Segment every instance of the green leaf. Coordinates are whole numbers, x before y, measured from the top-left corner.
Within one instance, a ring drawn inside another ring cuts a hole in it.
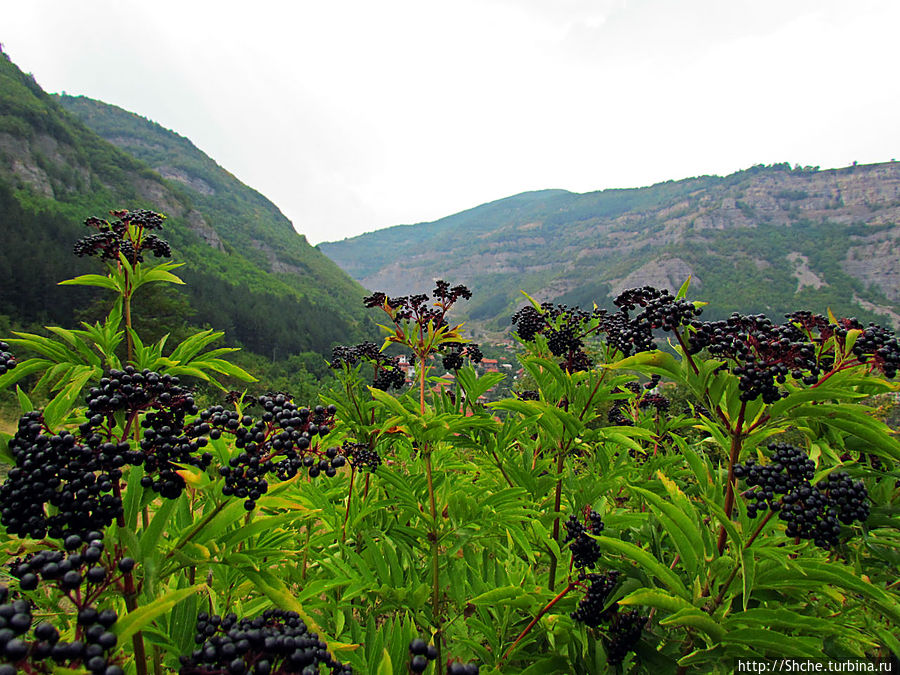
[[[697,524],[683,511],[681,506],[668,501],[653,492],[631,485],[632,490],[643,497],[657,512],[657,516],[672,540],[686,570],[691,574],[695,573],[699,562],[699,558],[704,552],[703,540]]]
[[[394,675],[391,659],[388,651],[385,647],[382,652],[382,656],[379,663],[376,675]]]
[[[17,397],[20,409],[23,414],[35,410],[32,402],[25,392],[23,391],[21,387],[17,386],[16,389]]]
[[[665,565],[660,562],[650,553],[629,542],[604,536],[600,536],[595,539],[601,547],[608,551],[620,554],[633,563],[637,563],[647,574],[654,576],[664,583],[670,590],[684,598],[689,598],[690,594],[676,574]]]
[[[812,638],[786,635],[772,630],[762,629],[737,629],[727,633],[722,640],[724,645],[735,644],[750,647],[755,653],[760,655],[765,654],[798,658],[820,658],[824,656],[821,645],[821,638]]]
[[[54,430],[66,417],[78,399],[85,384],[94,375],[94,369],[88,366],[81,366],[74,370],[80,371],[78,375],[72,376],[68,385],[48,403],[43,412],[45,424],[49,429]]]
[[[72,279],[65,280],[58,283],[58,285],[89,286],[101,287],[118,292],[122,292],[117,282],[112,277],[96,274],[85,274]]]
[[[173,607],[186,598],[195,594],[204,589],[209,590],[205,582],[168,593],[147,604],[142,606],[127,614],[115,623],[113,630],[117,635],[120,643],[123,643],[135,633],[151,623],[156,618],[171,611]]]
[[[692,627],[704,632],[714,640],[720,641],[727,631],[705,612],[692,606],[691,608],[684,608],[665,618],[660,620],[660,625],[669,626],[671,625]]]

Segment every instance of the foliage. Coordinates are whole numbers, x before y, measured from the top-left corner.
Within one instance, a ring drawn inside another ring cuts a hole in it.
[[[131,262],[120,252],[103,274],[75,279],[111,290],[119,299],[106,319],[76,330],[53,329],[54,339],[23,333],[9,340],[4,389],[34,373],[55,395],[40,411],[19,388],[22,423],[0,446],[15,467],[0,492],[8,604],[22,628],[4,658],[34,672],[49,672],[39,644],[52,632],[67,651],[57,662],[82,673],[91,657],[142,675],[151,665],[188,674],[222,672],[296,672],[316,661],[334,673],[473,672],[492,673],[731,672],[735,657],[883,658],[900,655],[896,508],[900,442],[863,401],[898,390],[894,376],[900,349],[891,332],[803,312],[781,325],[741,316],[724,325],[699,320],[704,304],[650,288],[634,289],[616,298],[617,311],[582,312],[535,302],[517,317],[521,364],[536,389],[484,406],[479,397],[501,377],[457,363],[455,391],[433,386],[432,364],[440,355],[476,354],[447,313],[469,290],[439,281],[430,297],[375,294],[365,302],[385,315],[385,343],[407,350],[416,365],[415,385],[396,394],[377,387],[381,353],[368,347],[335,350],[338,384],[321,404],[304,408],[282,392],[254,397],[231,391],[222,403],[200,411],[184,383],[248,376],[226,359],[229,349],[208,350],[217,334],[198,331],[170,350],[164,339],[152,344],[123,322],[124,297],[144,280],[173,283],[172,263]],[[787,537],[786,514],[803,489],[815,490],[831,511],[807,510],[815,519],[838,513],[842,523],[825,537]],[[97,499],[106,532],[80,532],[75,514]],[[846,512],[838,490],[849,489],[864,508]],[[103,641],[102,656],[88,657],[84,641]],[[674,385],[684,401],[675,410],[664,394]],[[778,474],[776,495],[765,495],[766,476]],[[655,350],[660,329],[668,335],[673,349]],[[78,576],[59,576],[57,558]],[[132,338],[131,354],[122,356],[127,334]],[[45,448],[72,448],[50,456]]]

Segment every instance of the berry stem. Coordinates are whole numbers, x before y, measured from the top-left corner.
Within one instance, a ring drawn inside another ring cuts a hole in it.
[[[515,648],[537,623],[550,609],[574,588],[576,587],[577,583],[571,580],[566,587],[546,605],[542,608],[532,621],[526,627],[519,635],[514,642],[504,654],[501,659],[500,664],[506,661]]]
[[[713,614],[723,601],[727,591],[742,566],[739,560],[722,586],[719,593],[708,610],[710,614]],[[743,546],[745,552],[754,542],[763,529],[773,516],[775,512],[770,510],[751,536]]]
[[[742,400],[735,426],[730,430],[731,438],[727,484],[724,507],[725,517],[730,519],[734,504],[735,496],[736,479],[734,475],[734,466],[738,462],[742,444],[744,419],[746,408],[746,402]],[[717,548],[720,556],[724,552],[727,536],[725,526],[723,523],[720,527]]]
[[[346,507],[342,530],[342,543],[345,543],[346,539],[346,531],[347,523],[349,518],[350,508],[354,486],[354,482],[356,471],[355,467],[351,466],[351,474]]]
[[[141,630],[132,635],[132,641],[137,675],[147,675],[146,653]],[[129,613],[137,610],[137,593],[132,572],[123,572],[124,596],[126,607]],[[114,495],[121,505],[122,499],[120,481],[116,479],[113,484]],[[120,510],[117,516],[117,524],[120,529],[125,529],[124,513]]]
[[[562,479],[562,473],[564,465],[565,448],[561,448],[557,456],[557,481],[555,489],[554,507],[554,511],[556,515],[553,526],[552,537],[554,541],[559,542],[560,526],[560,520],[559,515],[561,507]],[[554,591],[557,566],[558,562],[556,556],[551,552],[551,556],[549,574],[549,589]]]
[[[431,454],[431,450],[426,446],[424,450],[428,491],[432,523],[429,537],[431,546],[432,570],[432,611],[436,629],[434,635],[434,643],[438,651],[437,662],[437,675],[443,675],[443,666],[441,640],[442,636],[441,626],[442,622],[439,609],[439,595],[440,591],[439,580],[439,551],[437,511],[433,484]]]

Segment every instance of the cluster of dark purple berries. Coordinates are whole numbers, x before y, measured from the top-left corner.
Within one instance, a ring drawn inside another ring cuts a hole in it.
[[[802,311],[786,315],[790,323],[802,329],[811,341],[821,344],[833,336],[843,349],[847,343],[848,333],[852,330],[860,331],[852,347],[851,351],[860,363],[869,363],[882,371],[887,378],[894,378],[900,368],[900,342],[893,332],[873,323],[866,326],[854,318],[842,318],[833,323],[823,315]]]
[[[9,351],[9,346],[7,343],[0,341],[0,375],[2,375],[16,367],[17,361],[13,355]]]
[[[47,536],[61,538],[74,534],[85,536],[92,530],[103,530],[122,512],[121,500],[113,494],[114,485],[121,477],[121,471],[109,457],[121,456],[107,453],[103,443],[89,445],[65,430],[55,434],[45,429],[42,414],[37,410],[25,414],[19,421],[17,432],[8,444],[15,459],[15,467],[10,470],[6,480],[0,488],[0,520],[10,534],[37,539]],[[46,505],[54,506],[55,514],[47,516]],[[114,453],[121,450],[118,444],[110,444]]]
[[[343,346],[333,347],[330,365],[332,369],[340,369],[345,366],[353,368],[360,363],[369,363],[373,368],[372,386],[385,392],[391,388],[400,389],[405,385],[406,375],[398,356],[389,356],[383,353],[375,343],[367,341],[351,347]]]
[[[819,547],[827,549],[837,545],[842,523],[846,525],[865,521],[869,514],[868,493],[862,481],[853,481],[846,472],[838,471],[814,485],[810,482],[814,474],[815,465],[802,450],[792,445],[772,442],[767,446],[772,453],[770,464],[761,465],[750,459],[744,464],[735,464],[734,475],[754,488],[745,494],[749,501],[747,509],[749,517],[754,518],[758,512],[770,509],[779,513],[779,518],[786,522],[786,535],[811,540]]]
[[[346,457],[352,468],[359,470],[366,469],[371,472],[375,472],[381,464],[381,458],[378,452],[369,448],[367,445],[350,441],[345,441],[342,445],[340,453]]]
[[[211,439],[219,438],[225,433],[234,435],[234,445],[242,451],[229,461],[229,466],[220,468],[220,474],[226,479],[222,494],[245,499],[245,507],[248,511],[254,509],[257,501],[268,489],[267,475],[272,473],[280,480],[288,480],[305,468],[312,479],[323,473],[331,478],[347,460],[336,447],[321,451],[317,442],[318,437],[326,435],[333,427],[336,406],[316,406],[313,410],[297,406],[285,394],[261,395],[255,402],[263,411],[259,419],[217,406],[202,411],[191,433],[208,434]]]
[[[410,672],[415,673],[421,673],[425,671],[428,666],[430,661],[434,661],[438,655],[437,648],[432,644],[428,644],[423,638],[414,638],[409,645],[409,652],[410,656],[409,667]]]
[[[702,313],[702,308],[683,298],[677,299],[668,290],[655,288],[650,285],[623,291],[613,302],[636,330],[648,334],[657,329],[670,332],[688,324]]]
[[[336,660],[329,652],[327,644],[314,632],[310,632],[297,613],[270,608],[256,618],[239,618],[233,613],[223,616],[200,613],[197,620],[195,642],[198,646],[191,655],[181,657],[180,675],[285,675],[289,674],[318,675],[322,664],[334,675],[349,675],[353,672],[351,667]]]
[[[823,368],[830,368],[834,360],[827,356],[817,358],[817,347],[791,322],[778,326],[762,314],[746,316],[735,313],[724,321],[706,322],[694,322],[688,352],[694,355],[705,348],[712,356],[724,358],[733,362],[732,372],[739,377],[740,400],[750,401],[760,397],[767,403],[772,403],[787,395],[777,386],[785,383],[789,376],[808,385],[816,384]]]
[[[154,234],[146,234],[147,230],[161,230],[165,216],[146,210],[129,211],[122,210],[109,212],[117,220],[109,221],[94,217],[88,218],[84,224],[89,227],[96,229],[98,233],[84,237],[76,242],[73,252],[79,256],[100,256],[102,260],[118,261],[120,252],[132,265],[143,261],[143,252],[150,252],[156,257],[171,257],[171,249],[168,243]]]
[[[457,661],[455,661],[448,664],[447,669],[447,675],[478,675],[480,671],[479,665],[472,663],[464,663]]]
[[[31,626],[32,619],[29,602],[22,600],[0,606],[0,650],[6,663],[0,666],[0,674],[21,672],[48,673],[52,670],[44,661],[51,658],[58,666],[81,667],[96,675],[123,675],[123,667],[113,662],[112,653],[117,645],[117,637],[112,628],[119,617],[113,609],[98,610],[92,606],[101,593],[115,580],[101,561],[104,551],[101,532],[90,532],[85,540],[74,534],[66,538],[63,551],[45,550],[10,563],[11,574],[18,579],[21,591],[34,591],[41,581],[54,585],[73,602],[78,610],[75,638],[72,642],[61,642],[59,631],[49,623],[43,622],[34,627],[33,641],[26,641],[25,635]],[[124,557],[118,561],[119,572],[130,573],[135,564],[133,559]],[[0,600],[7,602],[7,588],[1,587]],[[113,562],[107,556],[107,564]]]
[[[458,370],[462,368],[464,364],[463,358],[468,358],[471,362],[476,364],[482,361],[483,355],[478,344],[471,342],[466,344],[455,342],[446,343],[441,346],[442,355],[442,364],[445,370]]]
[[[591,369],[592,362],[584,350],[586,336],[598,331],[598,320],[604,317],[605,311],[596,309],[592,312],[586,312],[577,308],[544,302],[538,310],[530,304],[515,312],[511,319],[520,338],[526,342],[533,342],[538,334],[544,335],[552,355],[563,358],[560,366],[570,372],[574,372]]]
[[[618,584],[620,573],[615,569],[602,574],[594,573],[580,575],[579,582],[588,582],[587,591],[572,614],[572,619],[593,628],[599,628],[605,624],[603,642],[609,665],[618,665],[622,663],[627,653],[632,651],[640,638],[648,617],[640,615],[639,610],[621,611],[617,602],[606,607],[607,602]]]
[[[432,292],[433,299],[426,294],[416,294],[392,298],[381,292],[376,292],[363,299],[364,306],[368,308],[382,308],[391,316],[392,321],[412,321],[421,326],[426,326],[431,322],[436,330],[445,325],[447,312],[460,298],[469,299],[473,296],[471,292],[465,285],[458,285],[451,287],[447,281],[439,280]]]
[[[142,486],[152,489],[164,498],[177,499],[185,488],[185,482],[177,473],[177,464],[189,464],[205,470],[213,459],[211,453],[200,453],[208,442],[206,438],[190,438],[184,428],[187,415],[195,415],[198,411],[191,391],[180,386],[179,378],[145,369],[140,372],[130,365],[121,370],[111,370],[87,394],[88,420],[78,428],[87,437],[86,444],[93,449],[99,448],[101,463],[117,468],[126,465],[143,465],[145,474],[141,480]],[[138,449],[130,450],[127,442],[112,443],[108,440],[116,424],[115,415],[123,412],[128,420],[144,414],[140,422],[143,432]]]
[[[590,536],[599,534],[605,527],[600,514],[588,506],[583,511],[583,520],[573,513],[566,522],[566,536],[563,543],[568,543],[573,557],[573,565],[581,570],[593,568],[599,559],[602,551],[597,541]]]

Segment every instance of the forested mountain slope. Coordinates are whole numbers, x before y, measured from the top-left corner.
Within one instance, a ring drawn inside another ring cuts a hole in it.
[[[774,317],[795,309],[806,308],[900,325],[900,162],[821,171],[814,167],[759,166],[724,177],[709,176],[662,183],[645,188],[609,190],[580,194],[559,190],[529,192],[490,203],[429,223],[395,227],[318,246],[366,287],[396,294],[426,288],[433,278],[445,278],[470,285],[475,293],[468,318],[497,329],[508,326],[508,315],[521,300],[520,288],[543,300],[602,307],[624,288],[647,284],[676,289],[691,274],[693,298],[709,300],[716,317],[735,311],[767,313]]]
[[[228,338],[269,357],[311,350],[326,354],[334,343],[346,343],[373,334],[374,325],[359,304],[365,290],[304,240],[271,202],[236,179],[182,137],[133,114],[89,99],[49,96],[2,53],[0,57],[0,237],[0,313],[21,324],[34,321],[73,324],[74,310],[91,300],[91,290],[55,286],[57,281],[88,271],[97,271],[97,261],[75,258],[70,251],[75,240],[88,233],[81,223],[88,215],[104,216],[112,208],[148,208],[168,215],[163,236],[173,244],[175,260],[187,262],[181,273],[188,283],[185,292],[193,322],[226,330]]]

